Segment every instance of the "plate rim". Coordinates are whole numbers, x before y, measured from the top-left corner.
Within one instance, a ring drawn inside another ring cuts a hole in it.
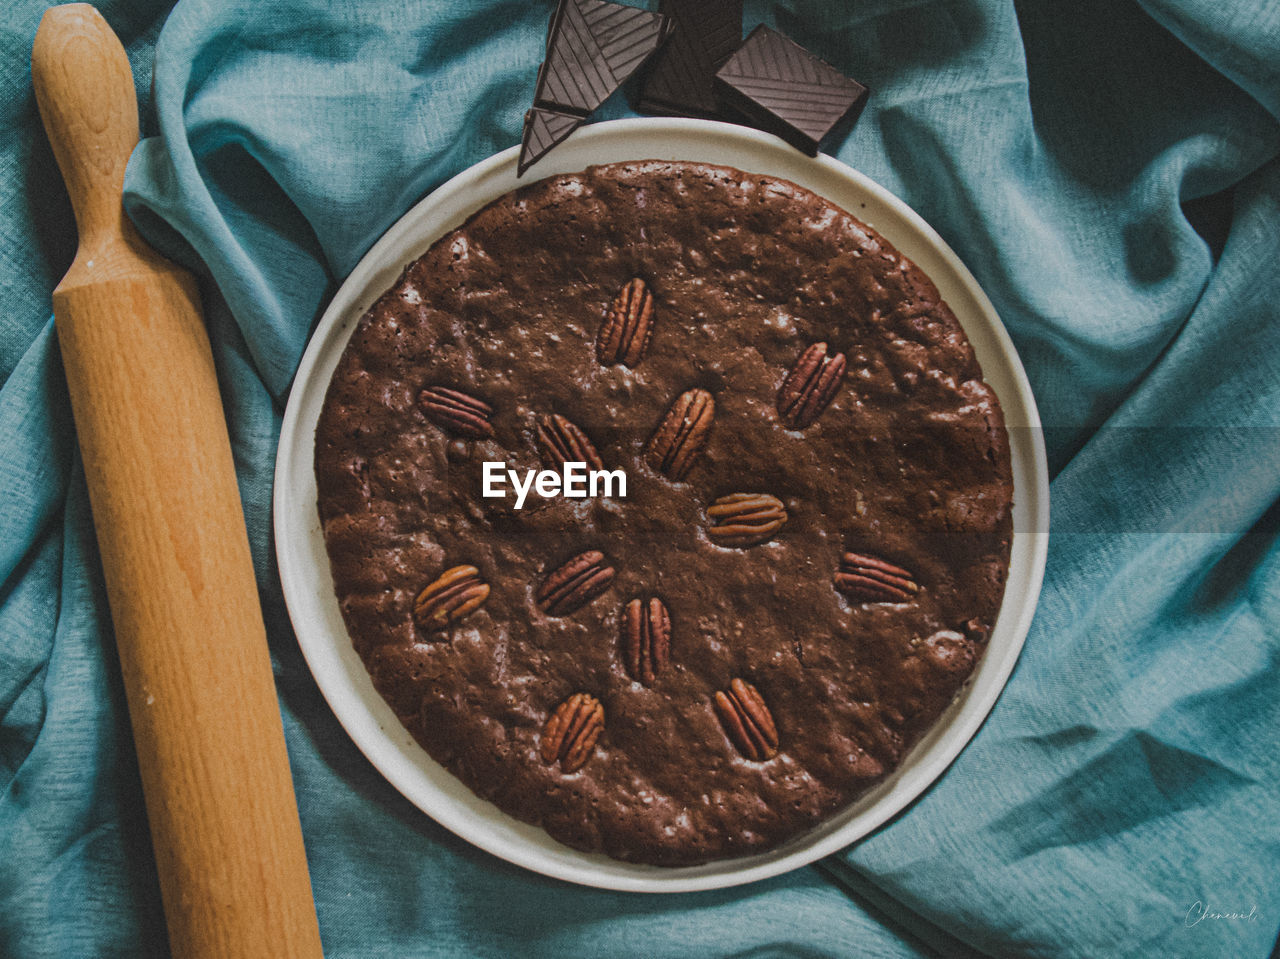
[[[431,783],[448,794],[449,803],[423,803],[423,778],[430,767],[469,794],[467,787],[431,759],[392,715],[393,729],[364,709],[373,683],[354,652],[344,627],[327,645],[317,635],[315,602],[326,602],[304,574],[309,570],[327,584],[334,612],[337,607],[314,494],[314,436],[316,418],[334,365],[368,304],[392,284],[408,262],[482,206],[511,189],[519,146],[510,147],[465,169],[409,207],[368,250],[336,290],[310,336],[291,385],[277,446],[272,495],[274,549],[282,590],[294,632],[313,679],[348,737],[387,781],[426,815],[476,847],[536,873],[592,887],[634,892],[685,892],[724,888],[768,878],[808,864],[870,834],[914,802],[945,772],[987,719],[1015,667],[1037,606],[1047,558],[1049,491],[1046,455],[1035,398],[1014,344],[988,297],[952,248],[906,203],[859,171],[829,156],[807,157],[770,134],[721,122],[680,118],[633,118],[596,123],[581,129],[518,185],[612,159],[571,160],[630,140],[692,139],[744,151],[744,163],[726,165],[796,180],[760,167],[761,156],[785,168],[813,170],[811,179],[841,179],[899,220],[887,232],[881,223],[870,224],[900,250],[904,245],[894,229],[915,230],[908,247],[923,242],[948,273],[947,286],[958,285],[978,315],[953,308],[971,342],[980,333],[984,379],[992,382],[987,360],[1000,358],[999,378],[1011,394],[997,390],[1009,426],[1011,408],[1016,414],[1009,440],[1015,454],[1014,555],[1019,557],[1020,600],[1011,611],[1012,565],[996,626],[980,663],[956,698],[890,777],[835,815],[772,851],[690,867],[644,867],[570,849],[476,796],[463,796],[446,781]],[[457,198],[454,207],[471,206],[460,218],[442,220],[428,238],[413,233]],[[359,676],[333,674],[335,659],[360,664]],[[345,679],[368,686],[354,703]],[[320,537],[322,568],[315,570],[315,537]],[[317,371],[327,361],[330,369],[317,387]],[[1000,657],[991,656],[997,633],[1002,638]],[[982,323],[982,330],[971,330],[965,317]],[[921,267],[941,289],[936,271]],[[416,246],[406,259],[391,255]],[[309,563],[299,538],[310,546]],[[507,187],[490,196],[497,183]]]

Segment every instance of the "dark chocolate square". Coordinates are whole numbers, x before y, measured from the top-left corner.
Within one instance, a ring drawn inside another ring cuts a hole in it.
[[[721,117],[714,88],[714,73],[742,43],[743,0],[660,0],[659,12],[670,17],[673,25],[671,37],[646,65],[644,79],[635,102],[636,110],[652,114],[713,118]]]
[[[743,44],[716,73],[715,88],[722,103],[742,114],[755,126],[776,134],[809,155],[816,155],[821,142],[838,125],[852,125],[865,106],[868,90],[782,34],[763,25],[754,30]]]

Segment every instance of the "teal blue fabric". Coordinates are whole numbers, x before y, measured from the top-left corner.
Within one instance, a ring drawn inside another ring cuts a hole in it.
[[[102,8],[132,52],[149,133],[129,167],[127,207],[147,237],[199,273],[239,470],[327,956],[1265,957],[1280,928],[1280,191],[1280,7],[1270,0],[883,0],[747,3],[747,26],[768,21],[872,88],[868,111],[834,154],[904,198],[943,234],[991,295],[1024,358],[1046,426],[1054,510],[1045,590],[1019,666],[986,725],[940,781],[889,826],[815,866],[748,887],[703,894],[647,897],[582,889],[534,876],[469,847],[417,811],[378,776],[337,725],[305,667],[284,611],[270,543],[270,484],[276,438],[293,371],[324,303],[374,239],[414,201],[463,168],[516,142],[541,54],[550,1],[182,0],[170,14],[165,3],[106,0]],[[0,873],[0,957],[164,956],[166,948],[136,769],[48,298],[75,247],[73,225],[36,118],[26,63],[42,3],[16,0],[0,32],[3,207],[0,225]],[[628,115],[617,98],[600,115]]]

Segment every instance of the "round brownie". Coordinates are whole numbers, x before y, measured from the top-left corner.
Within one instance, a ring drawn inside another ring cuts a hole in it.
[[[961,328],[931,281],[872,229],[818,195],[780,179],[707,164],[642,161],[550,177],[502,197],[438,240],[361,318],[333,377],[315,435],[319,508],[341,614],[376,687],[424,749],[480,796],[573,847],[655,865],[688,864],[764,851],[823,821],[887,775],[954,698],[983,652],[1003,596],[1011,537],[1011,459],[1000,409]],[[520,473],[572,461],[625,472],[626,496],[565,497],[483,497],[486,460]]]

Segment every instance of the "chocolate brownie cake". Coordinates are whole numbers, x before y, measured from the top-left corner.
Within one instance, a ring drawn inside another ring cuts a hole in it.
[[[500,198],[438,241],[362,317],[330,384],[315,438],[319,507],[342,616],[376,687],[426,751],[479,795],[573,847],[655,865],[690,864],[767,850],[824,820],[888,774],[951,701],[981,657],[1003,595],[1011,538],[1011,464],[1000,408],[957,321],[929,279],[873,230],[822,198],[787,181],[704,164],[640,161],[547,178]],[[583,498],[482,496],[486,460],[519,472],[577,462],[626,473],[626,494]]]

